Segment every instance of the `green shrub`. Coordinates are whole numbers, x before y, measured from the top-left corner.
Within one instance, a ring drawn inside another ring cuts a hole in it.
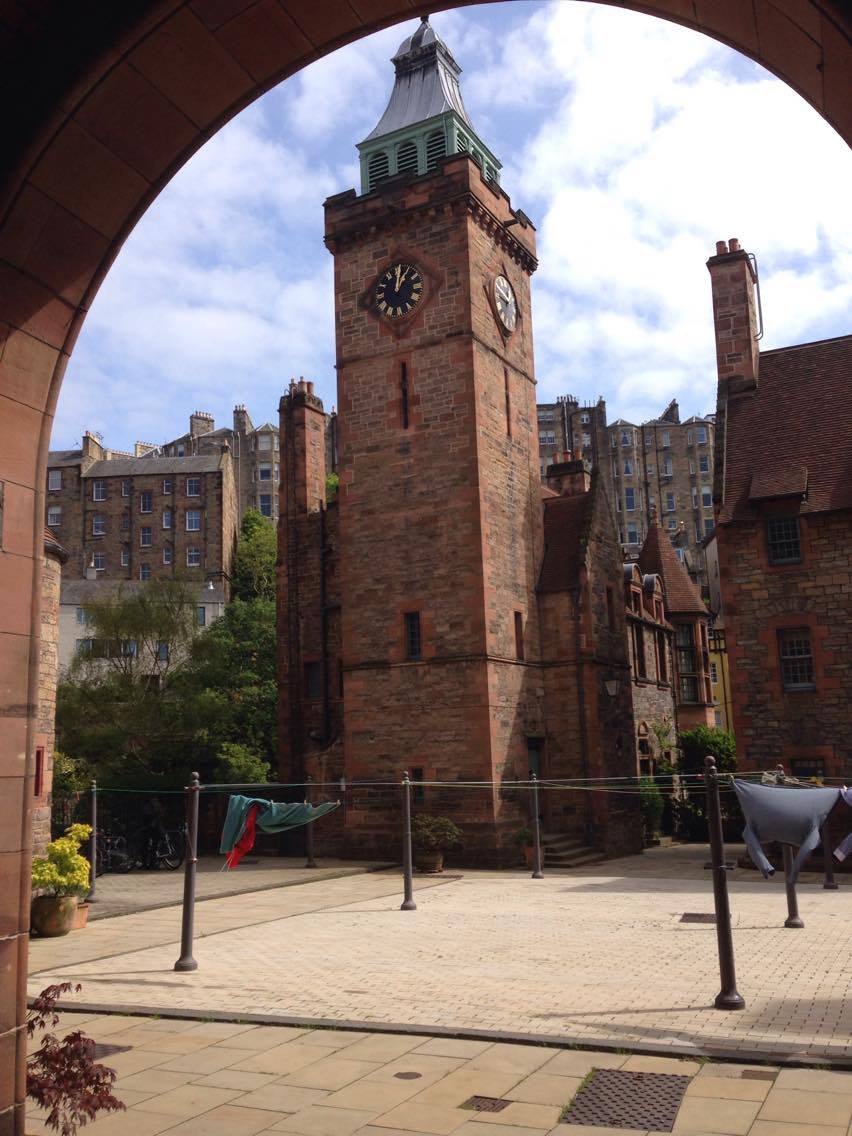
[[[412,844],[415,849],[426,852],[447,851],[458,844],[463,834],[461,829],[448,818],[426,814],[421,814],[414,817],[412,824]]]

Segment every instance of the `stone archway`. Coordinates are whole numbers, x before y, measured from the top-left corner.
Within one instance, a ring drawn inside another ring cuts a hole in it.
[[[18,977],[26,967],[31,786],[37,670],[44,471],[53,415],[65,366],[92,300],[128,232],[179,167],[225,122],[262,93],[324,53],[375,30],[437,7],[415,0],[130,0],[120,4],[61,4],[54,0],[27,0],[5,14],[3,79],[14,115],[4,126],[5,177],[0,183],[0,719],[0,955],[0,1132],[23,1132],[23,984]],[[798,92],[852,143],[852,25],[843,0],[626,0],[619,6],[641,10],[701,31],[756,59]]]

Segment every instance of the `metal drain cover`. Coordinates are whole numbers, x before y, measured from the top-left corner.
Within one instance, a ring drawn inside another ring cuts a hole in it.
[[[596,1069],[587,1085],[579,1090],[562,1120],[563,1124],[598,1126],[659,1132],[671,1131],[684,1094],[691,1080],[690,1076],[633,1072],[609,1069]]]
[[[712,913],[683,913],[679,922],[683,923],[716,924],[716,916]]]
[[[483,1096],[473,1095],[459,1107],[480,1112],[500,1112],[512,1102],[508,1099],[494,1098]]]

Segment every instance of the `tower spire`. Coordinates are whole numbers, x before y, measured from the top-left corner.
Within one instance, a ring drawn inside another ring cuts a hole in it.
[[[373,131],[360,144],[362,193],[372,192],[383,179],[401,174],[419,175],[431,172],[446,154],[469,152],[489,180],[498,182],[501,163],[477,135],[464,104],[459,84],[460,67],[425,15],[415,31],[403,41],[393,58],[395,81],[387,107]]]

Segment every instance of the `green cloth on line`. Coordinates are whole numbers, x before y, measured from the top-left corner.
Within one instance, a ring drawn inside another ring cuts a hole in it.
[[[275,833],[302,826],[314,821],[339,807],[340,802],[326,802],[315,806],[305,803],[277,803],[262,799],[250,798],[240,795],[231,795],[220,841],[220,853],[230,853],[244,832],[249,809],[253,806],[258,806],[256,825],[258,830],[267,833]]]

